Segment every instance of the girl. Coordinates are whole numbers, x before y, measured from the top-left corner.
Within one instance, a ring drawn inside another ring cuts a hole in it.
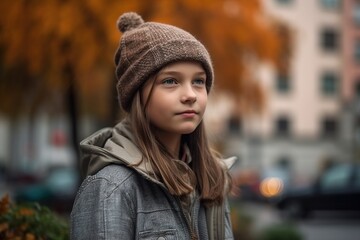
[[[144,22],[140,16],[135,13],[125,13],[119,18],[118,27],[123,34],[115,56],[117,84],[120,105],[128,115],[116,127],[101,130],[81,142],[83,174],[87,176],[79,189],[71,214],[71,239],[220,239],[233,239],[226,197],[229,181],[226,164],[212,153],[208,144],[202,119],[206,106],[208,94],[213,83],[213,70],[209,54],[203,45],[190,34],[181,29],[169,25],[151,22]]]

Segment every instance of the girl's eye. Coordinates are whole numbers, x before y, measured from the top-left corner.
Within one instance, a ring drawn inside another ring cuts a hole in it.
[[[205,85],[205,80],[203,79],[195,79],[193,82],[194,84],[199,85]]]
[[[169,85],[176,84],[177,83],[175,79],[169,78],[170,79],[166,79],[162,81],[162,84]]]

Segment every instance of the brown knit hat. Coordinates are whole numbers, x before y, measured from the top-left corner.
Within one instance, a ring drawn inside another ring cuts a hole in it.
[[[118,48],[115,55],[116,72],[116,76],[118,80],[117,87],[120,104],[125,111],[129,112],[132,100],[135,93],[147,79],[169,63],[181,61],[196,61],[202,64],[207,76],[207,91],[209,92],[213,82],[213,70],[211,60],[209,54],[204,46],[193,36],[189,33],[181,29],[174,26],[152,22],[148,22],[144,23],[143,19],[136,13],[131,12],[122,14],[117,23],[118,28],[123,34]]]

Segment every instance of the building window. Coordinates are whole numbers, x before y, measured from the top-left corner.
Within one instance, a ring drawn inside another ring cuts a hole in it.
[[[338,124],[337,120],[333,117],[326,117],[322,120],[321,124],[322,134],[323,137],[336,137],[338,132]]]
[[[340,0],[321,0],[321,3],[324,8],[329,9],[339,9],[340,7]]]
[[[288,117],[286,116],[281,116],[277,118],[275,124],[275,134],[278,136],[282,137],[289,136],[290,134],[290,128],[291,123]]]
[[[275,164],[278,168],[290,170],[290,168],[291,162],[290,157],[286,156],[282,156],[278,158]]]
[[[242,125],[241,118],[235,115],[233,115],[233,117],[232,115],[228,121],[228,131],[231,133],[237,134],[241,134],[242,132]]]
[[[276,80],[276,90],[280,93],[285,93],[289,92],[290,88],[290,81],[288,76],[284,75],[278,75],[277,79]]]
[[[290,4],[295,0],[275,0],[278,4],[282,5],[286,5]]]
[[[359,26],[360,26],[360,3],[358,2],[354,4],[353,9],[353,19],[356,25]]]
[[[326,51],[331,52],[338,50],[339,46],[339,35],[338,31],[332,28],[325,28],[321,33],[321,45],[322,49]]]
[[[338,76],[336,73],[332,72],[325,72],[321,77],[321,89],[323,94],[326,95],[334,95],[337,93],[338,85],[339,79],[338,81]]]
[[[358,38],[355,40],[354,53],[354,58],[357,63],[360,63],[360,38]]]

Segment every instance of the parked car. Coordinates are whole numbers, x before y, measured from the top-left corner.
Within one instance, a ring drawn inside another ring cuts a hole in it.
[[[282,194],[274,203],[277,208],[281,210],[284,216],[290,218],[301,218],[308,217],[311,212],[316,211],[360,211],[360,164],[341,163],[343,164],[337,164],[327,170],[322,174],[318,178],[313,184],[306,188],[290,189]]]
[[[51,170],[45,178],[28,184],[23,185],[15,191],[14,195],[16,202],[37,202],[46,205],[56,211],[61,212],[67,212],[71,210],[72,204],[78,187],[79,177],[78,173],[74,168],[70,167],[62,167]]]

